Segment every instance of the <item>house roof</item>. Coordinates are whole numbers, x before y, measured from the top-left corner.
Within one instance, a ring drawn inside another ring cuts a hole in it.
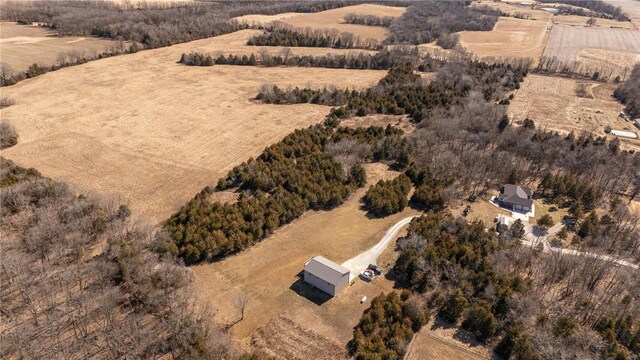
[[[531,208],[533,203],[533,202],[530,198],[532,193],[528,187],[523,187],[512,184],[508,184],[504,186],[503,190],[497,198],[504,203],[514,205],[518,205]]]
[[[325,258],[321,256],[315,256],[308,261],[305,265],[304,270],[330,283],[335,284],[341,279],[344,275],[349,273],[349,269],[348,269]]]

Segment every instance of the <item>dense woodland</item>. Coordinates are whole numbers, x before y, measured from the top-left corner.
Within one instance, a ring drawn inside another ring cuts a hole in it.
[[[378,217],[382,217],[401,212],[408,204],[408,195],[412,185],[410,180],[406,175],[403,174],[391,180],[381,180],[376,184],[370,187],[362,200],[365,208],[370,216]]]
[[[577,8],[562,7],[562,9],[572,15],[578,15],[582,16],[586,14],[578,9],[580,8],[585,8],[594,11],[602,17],[609,18],[621,21],[628,21],[630,20],[622,11],[621,7],[612,5],[601,0],[540,0],[541,3],[552,3],[556,4],[559,3],[573,6]]]
[[[332,127],[317,125],[304,130],[297,130],[278,143],[266,148],[258,158],[250,160],[232,169],[225,178],[220,179],[215,189],[207,187],[167,221],[165,226],[174,241],[166,249],[185,259],[188,264],[229,254],[249,247],[268,236],[279,227],[292,221],[300,216],[307,210],[329,210],[343,203],[355,188],[364,186],[366,177],[360,164],[368,159],[389,157],[396,153],[399,146],[384,140],[388,137],[397,139],[398,133],[380,128],[359,131],[339,130],[335,133]],[[360,142],[363,152],[357,162],[346,166],[334,159],[349,140]],[[233,204],[211,203],[208,198],[212,191],[234,190],[240,192],[240,199]]]
[[[127,358],[148,358],[219,359],[231,353],[231,343],[227,334],[212,326],[213,314],[195,308],[190,284],[191,278],[187,269],[172,257],[155,251],[157,244],[167,241],[167,234],[129,220],[130,211],[126,206],[82,195],[78,196],[63,183],[44,178],[35,170],[18,167],[10,161],[0,158],[0,173],[2,250],[0,254],[0,309],[3,325],[0,354],[4,358],[47,359],[95,358],[100,359]]]
[[[393,22],[390,26],[390,34],[385,42],[393,44],[420,44],[432,42],[441,37],[460,31],[488,31],[492,30],[498,18],[502,13],[498,10],[488,7],[468,7],[469,1],[453,1],[431,0],[417,2],[407,8],[404,14]]]
[[[344,32],[341,33],[333,29],[314,29],[310,28],[300,29],[293,29],[292,27],[277,23],[267,31],[260,35],[256,35],[248,40],[247,45],[256,46],[274,46],[297,47],[324,47],[344,49],[351,49],[355,48],[376,50],[381,48],[380,44],[374,40],[362,39],[350,33]]]
[[[414,296],[408,291],[403,291],[399,294],[395,291],[386,295],[382,294],[372,299],[371,305],[364,313],[354,331],[354,337],[349,345],[350,351],[356,360],[379,359],[401,359],[407,346],[412,339],[415,332],[419,331],[422,326],[428,322],[429,312],[421,298]]]
[[[626,105],[625,110],[626,114],[632,118],[640,118],[640,64],[636,64],[628,80],[618,86],[618,87],[614,92],[614,96],[622,103]]]

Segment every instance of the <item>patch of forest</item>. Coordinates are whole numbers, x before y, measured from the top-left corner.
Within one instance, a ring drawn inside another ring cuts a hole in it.
[[[365,14],[348,13],[343,19],[345,23],[369,26],[389,27],[396,17],[388,16],[364,15]]]
[[[374,128],[357,131],[336,130],[328,126],[318,125],[302,130],[297,130],[279,142],[267,148],[258,158],[249,160],[231,170],[225,178],[220,179],[215,189],[208,187],[183,207],[166,222],[165,227],[173,239],[166,249],[179,256],[190,264],[240,251],[266,238],[278,228],[301,216],[306,210],[329,210],[343,203],[356,188],[364,186],[366,177],[360,163],[373,157],[388,158],[399,152],[394,149],[403,145],[396,131]],[[333,153],[350,140],[354,140],[364,146],[364,152],[357,162],[344,166],[333,157]],[[210,203],[207,199],[212,192],[233,189],[240,192],[239,200],[234,204]]]
[[[408,204],[408,195],[412,186],[410,179],[406,175],[402,174],[391,180],[381,180],[377,183],[369,188],[362,200],[365,208],[370,216],[381,217],[387,216],[396,213],[401,212]]]
[[[0,300],[3,326],[0,353],[3,358],[47,359],[64,358],[156,358],[165,356],[194,359],[226,358],[231,348],[229,336],[210,321],[214,315],[195,308],[193,294],[190,288],[191,276],[187,269],[172,257],[156,250],[168,239],[166,233],[130,220],[130,210],[124,205],[76,194],[65,184],[42,177],[36,170],[22,168],[0,156],[0,176],[2,248],[0,252]]]
[[[625,113],[632,118],[640,118],[640,64],[636,64],[633,69],[629,78],[624,82],[618,86],[614,92],[614,96],[622,103],[625,104]]]
[[[392,44],[421,44],[435,41],[440,38],[459,31],[489,31],[493,29],[499,17],[503,15],[501,11],[487,6],[469,7],[469,1],[430,0],[417,2],[408,7],[406,11],[390,25],[389,35],[385,42]]]
[[[345,32],[341,33],[332,29],[313,29],[309,28],[301,29],[293,29],[292,27],[281,24],[276,24],[262,34],[254,36],[247,41],[247,45],[254,46],[274,46],[297,47],[322,47],[342,49],[363,49],[376,50],[381,49],[381,46],[376,40],[362,39],[351,33]]]

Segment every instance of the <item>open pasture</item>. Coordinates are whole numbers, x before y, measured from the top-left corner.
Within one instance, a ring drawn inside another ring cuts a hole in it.
[[[16,146],[2,151],[4,156],[23,166],[36,168],[46,176],[64,180],[83,191],[95,191],[120,198],[130,205],[135,215],[157,222],[165,219],[204,187],[213,183],[234,166],[252,156],[256,156],[268,145],[278,141],[292,130],[321,122],[328,111],[328,107],[307,104],[293,105],[266,105],[252,100],[263,83],[273,83],[279,86],[335,86],[361,89],[376,83],[387,72],[366,70],[340,70],[313,68],[268,68],[235,66],[189,67],[176,63],[181,54],[193,50],[232,53],[242,49],[246,53],[258,50],[244,45],[247,39],[259,31],[246,30],[222,36],[100,60],[51,72],[3,89],[3,95],[12,97],[17,104],[1,110],[0,114],[17,128],[20,137]],[[294,53],[334,52],[332,49],[307,48]],[[266,51],[282,51],[282,48],[270,48]]]
[[[8,64],[16,71],[24,71],[31,65],[35,63],[48,66],[58,63],[58,54],[72,52],[89,56],[104,52],[117,42],[89,37],[59,37],[53,31],[33,25],[21,25],[11,22],[0,22],[0,45],[3,49],[0,53],[0,60]]]
[[[568,25],[582,27],[588,27],[587,23],[586,23],[589,17],[573,15],[556,15],[552,17],[553,23],[559,25]],[[616,28],[631,29],[636,30],[636,26],[632,22],[628,21],[620,21],[609,19],[596,18],[596,23],[592,27],[609,28]]]
[[[564,134],[574,131],[577,135],[585,132],[600,136],[604,135],[604,129],[607,125],[619,130],[638,131],[631,122],[624,121],[618,115],[624,107],[611,96],[616,85],[589,81],[530,74],[525,80],[509,106],[508,113],[512,120],[518,122],[523,120],[527,117],[534,120],[538,128],[558,131]],[[621,139],[623,144],[629,148],[639,150],[640,144],[639,140]],[[586,90],[587,97],[577,97],[577,90],[579,86]]]
[[[640,31],[634,30],[590,27],[579,27],[560,25],[554,25],[550,35],[549,40],[543,55],[550,57],[556,56],[560,62],[571,63],[575,62],[579,51],[588,48],[626,52],[634,54],[640,54]]]
[[[542,54],[546,44],[547,36],[547,20],[525,20],[513,18],[501,17],[496,24],[493,30],[488,32],[484,31],[466,31],[460,32],[460,41],[461,45],[478,57],[513,58],[531,58],[535,64]]]
[[[372,39],[377,41],[381,41],[385,39],[387,30],[381,27],[368,26],[344,23],[344,18],[347,14],[352,13],[363,15],[372,15],[381,17],[388,16],[398,17],[404,13],[405,8],[370,4],[362,4],[360,5],[348,6],[315,13],[302,14],[288,13],[274,15],[270,16],[260,15],[250,15],[234,18],[240,21],[246,21],[253,23],[265,24],[274,21],[279,21],[297,28],[328,29],[334,29],[340,32],[347,32],[359,37],[363,40]]]

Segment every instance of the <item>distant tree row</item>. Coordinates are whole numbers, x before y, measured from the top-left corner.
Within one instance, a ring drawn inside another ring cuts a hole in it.
[[[429,313],[419,297],[412,296],[410,292],[404,291],[399,294],[394,291],[386,295],[381,294],[371,300],[371,306],[364,313],[354,331],[354,336],[349,345],[351,354],[356,360],[379,359],[403,359],[407,346],[413,338],[414,333],[418,332],[428,321]]]
[[[382,17],[374,15],[368,15],[352,13],[348,13],[344,18],[344,22],[350,24],[355,24],[359,25],[372,26],[389,27],[396,17],[388,16],[384,16]]]
[[[404,14],[395,20],[390,27],[390,32],[386,42],[393,44],[420,44],[432,42],[442,36],[461,31],[491,31],[502,12],[486,6],[476,7],[469,7],[468,2],[460,1],[430,0],[417,2],[408,7]]]
[[[623,83],[618,86],[614,92],[614,96],[622,103],[625,104],[625,111],[627,115],[633,118],[640,118],[640,64],[636,64],[633,69],[629,78]]]
[[[225,56],[221,54],[217,57],[213,57],[209,54],[203,54],[195,52],[188,54],[182,54],[179,63],[194,66],[211,66],[215,64],[228,65],[253,66],[265,66],[269,67],[282,66],[313,67],[333,68],[356,69],[371,69],[375,70],[388,69],[396,62],[399,55],[398,52],[391,52],[383,50],[374,54],[367,54],[361,53],[357,54],[337,55],[332,54],[321,56],[296,56],[287,54],[281,55],[269,55],[267,51],[258,55],[251,53],[249,56],[245,55],[240,56],[231,54]]]
[[[592,79],[593,80],[608,81],[612,80],[619,83],[622,80],[626,80],[630,72],[630,68],[625,66],[614,64],[595,64],[579,61],[563,62],[555,56],[542,56],[538,64],[532,71],[539,73],[544,73],[559,74],[572,77]]]
[[[256,35],[248,40],[247,45],[256,46],[275,46],[298,47],[323,47],[345,49],[351,49],[355,48],[376,50],[381,48],[380,44],[373,40],[363,40],[351,33],[340,33],[336,30],[316,29],[307,28],[305,29],[294,29],[288,26],[278,25],[260,35]]]
[[[612,5],[601,0],[550,0],[540,0],[541,3],[559,3],[573,6],[572,8],[564,7],[565,11],[568,11],[570,15],[583,15],[584,13],[581,8],[585,8],[593,11],[599,14],[603,17],[614,19],[620,21],[631,21],[623,12],[621,7]]]
[[[376,184],[369,188],[362,200],[365,208],[371,216],[382,217],[401,212],[408,205],[408,195],[411,188],[411,181],[406,175],[402,174],[394,179],[385,181],[381,180]]]
[[[445,65],[438,74],[437,78],[428,83],[423,82],[419,75],[415,74],[412,65],[403,63],[395,64],[384,78],[374,87],[361,92],[335,89],[297,89],[273,91],[273,88],[263,88],[256,98],[268,103],[276,103],[281,104],[310,102],[315,99],[324,99],[323,103],[333,105],[344,105],[351,115],[362,116],[374,113],[399,115],[408,114],[414,121],[419,122],[428,117],[435,108],[452,106],[472,90],[482,92],[485,99],[492,99],[511,89],[519,88],[519,83],[526,75],[527,70],[509,65],[499,64],[489,64],[478,62],[458,62]]]

